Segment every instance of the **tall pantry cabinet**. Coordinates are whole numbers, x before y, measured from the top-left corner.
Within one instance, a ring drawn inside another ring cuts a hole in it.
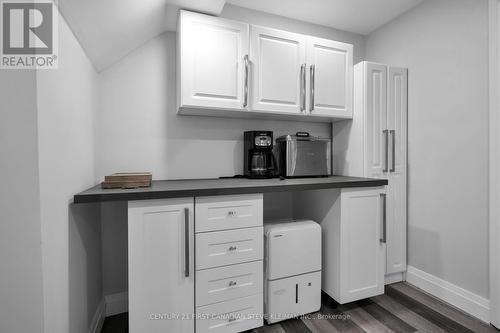
[[[333,127],[334,141],[334,174],[343,175],[380,178],[388,179],[386,207],[386,225],[382,226],[386,232],[386,280],[391,281],[401,280],[406,269],[407,202],[407,69],[369,62],[361,62],[354,66],[354,113],[352,122],[335,122]]]

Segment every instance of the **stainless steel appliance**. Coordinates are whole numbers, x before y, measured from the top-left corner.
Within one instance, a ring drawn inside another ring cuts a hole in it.
[[[250,178],[271,178],[275,176],[276,166],[276,162],[273,153],[273,135],[272,131],[248,131],[244,133],[244,176]]]
[[[299,132],[294,135],[288,135],[279,137],[276,141],[279,170],[280,176],[289,178],[298,177],[312,177],[329,176],[332,174],[331,147],[331,139],[320,138],[311,136],[305,132]]]

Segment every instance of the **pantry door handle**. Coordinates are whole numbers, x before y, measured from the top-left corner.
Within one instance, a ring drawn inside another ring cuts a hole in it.
[[[189,269],[190,263],[190,253],[189,230],[189,208],[185,207],[187,208],[184,208],[184,214],[185,234],[185,277],[189,277],[190,275],[190,267]]]
[[[305,97],[306,91],[306,72],[305,74],[306,68],[306,64],[302,64],[301,66],[300,73],[300,111],[303,112],[304,112],[306,105]]]
[[[391,130],[390,132],[392,135],[392,166],[390,170],[390,172],[395,172],[395,152],[396,154],[395,143],[396,138],[395,134],[395,130]]]
[[[245,109],[248,105],[248,101],[249,77],[249,58],[248,54],[244,56],[245,72],[244,91],[244,101],[243,106]]]
[[[314,109],[315,101],[315,66],[314,64],[310,66],[310,112],[311,114]]]
[[[385,129],[387,130],[383,130],[383,132],[385,140],[385,165],[383,170],[381,171],[385,172],[388,172],[389,168],[389,151],[388,153],[389,147],[389,130]]]
[[[385,243],[386,243],[386,219],[387,212],[386,211],[386,203],[387,205],[386,195],[385,193],[381,193],[380,196],[382,199],[382,237],[380,238],[380,242]]]

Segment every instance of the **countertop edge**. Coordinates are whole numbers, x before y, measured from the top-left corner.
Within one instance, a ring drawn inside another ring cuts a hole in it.
[[[299,184],[288,184],[261,186],[263,185],[249,186],[221,187],[192,189],[181,189],[149,191],[139,192],[125,192],[101,193],[91,193],[87,194],[83,192],[74,195],[73,199],[73,203],[77,204],[118,201],[125,201],[148,200],[204,196],[231,195],[258,193],[291,191],[341,188],[374,187],[387,185],[389,180],[383,179],[370,179],[362,178],[359,180],[349,180],[342,182]]]

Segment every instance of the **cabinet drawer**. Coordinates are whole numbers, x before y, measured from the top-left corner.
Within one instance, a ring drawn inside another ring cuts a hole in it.
[[[201,232],[223,230],[259,226],[263,225],[263,198],[262,194],[253,194],[249,195],[217,196],[196,198],[195,227],[195,232]]]
[[[196,306],[201,306],[229,300],[246,296],[257,294],[263,292],[263,262],[261,261],[246,263],[198,271],[196,274]]]
[[[250,228],[222,231],[196,234],[196,269],[198,270],[241,263],[263,259],[263,227]]]
[[[251,296],[237,299],[229,301],[201,307],[197,307],[196,333],[200,333],[210,332],[217,333],[228,333],[239,332],[263,326],[263,293]]]

